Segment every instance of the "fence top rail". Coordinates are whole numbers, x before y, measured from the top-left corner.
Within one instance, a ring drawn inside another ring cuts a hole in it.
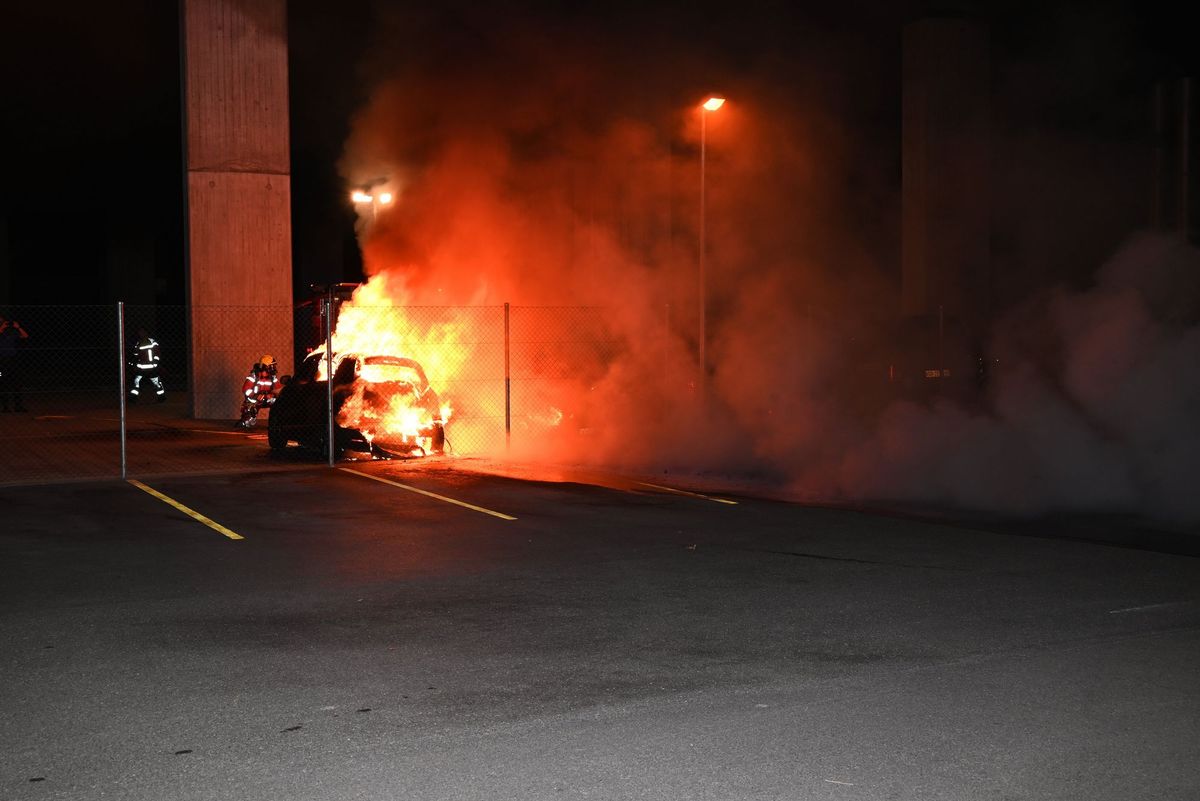
[[[117,306],[116,302],[100,304],[95,303],[85,304],[34,304],[12,303],[0,304],[0,311],[6,312],[10,310],[24,310],[77,309],[97,309],[112,310]]]
[[[312,305],[306,302],[288,305],[223,304],[219,305],[197,304],[140,304],[121,302],[127,310],[161,309],[166,310],[199,309],[276,310],[294,311]],[[118,302],[107,303],[30,304],[20,303],[0,304],[0,312],[17,310],[112,309]],[[358,309],[443,310],[502,310],[506,304],[478,305],[355,305]],[[512,310],[606,311],[612,307],[600,305],[545,305],[507,304]]]
[[[413,310],[436,311],[464,310],[471,311],[503,311],[504,305],[427,305],[371,304],[353,304],[354,309],[369,310]],[[348,301],[340,305],[348,305]]]
[[[612,307],[599,305],[513,305],[512,309],[543,310],[559,310],[582,311],[607,311]]]
[[[124,305],[127,311],[132,310],[162,309],[167,310],[184,310],[188,309],[197,310],[209,309],[226,310],[271,310],[292,312],[296,307],[292,305],[282,305],[278,304],[268,305],[259,305],[243,304],[239,305],[229,304],[220,305],[178,304],[127,304]]]

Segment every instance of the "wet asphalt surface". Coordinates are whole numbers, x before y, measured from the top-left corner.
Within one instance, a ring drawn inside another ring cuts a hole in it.
[[[321,469],[144,479],[148,487],[244,537],[235,541],[133,485],[119,481],[0,488],[0,799],[1120,799],[1200,799],[1200,558],[1055,538],[1052,529],[1033,537],[726,495],[683,495],[620,480],[601,485],[520,480],[432,463],[346,465],[353,469],[472,504],[476,510],[340,470]]]

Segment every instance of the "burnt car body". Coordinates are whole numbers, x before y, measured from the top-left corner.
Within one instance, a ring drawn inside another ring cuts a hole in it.
[[[430,384],[420,364],[412,359],[387,355],[335,354],[332,359],[333,369],[332,388],[323,375],[327,356],[321,350],[309,354],[276,399],[268,419],[268,443],[273,450],[282,450],[290,441],[324,452],[328,446],[328,401],[332,392],[335,452],[339,455],[349,450],[385,458],[425,455],[444,452],[445,434],[439,397]],[[399,415],[407,418],[407,424],[400,430],[390,424]]]

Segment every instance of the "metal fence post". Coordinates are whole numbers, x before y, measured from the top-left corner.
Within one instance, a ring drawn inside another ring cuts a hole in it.
[[[945,384],[944,380],[945,376],[944,357],[944,305],[938,305],[938,319],[937,371],[938,380],[937,386],[940,392]]]
[[[124,303],[119,301],[117,305],[118,319],[118,366],[119,370],[120,436],[120,473],[122,480],[127,478],[126,398],[126,376],[124,318]]]
[[[510,305],[507,301],[504,305],[504,349],[505,417],[506,449],[511,446],[511,382],[510,359]]]
[[[333,379],[332,344],[332,288],[324,303],[325,321],[326,325],[325,336],[327,391],[327,417],[328,463],[331,468],[335,465],[335,445],[334,438],[335,434],[332,385]]]

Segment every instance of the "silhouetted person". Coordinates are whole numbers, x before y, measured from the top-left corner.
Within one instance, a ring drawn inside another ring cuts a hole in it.
[[[22,397],[19,370],[20,346],[29,336],[20,323],[0,315],[0,412],[26,412]]]
[[[130,395],[136,398],[140,395],[140,390],[143,379],[147,379],[154,387],[156,392],[156,401],[160,403],[165,401],[165,389],[159,374],[159,367],[161,360],[161,349],[158,342],[143,329],[138,329],[138,339],[134,346],[132,366],[136,367],[136,371]]]

